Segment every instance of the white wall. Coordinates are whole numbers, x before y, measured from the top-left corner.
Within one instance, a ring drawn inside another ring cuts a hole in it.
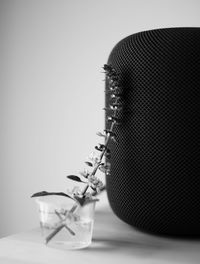
[[[198,0],[75,0],[0,0],[0,236],[3,236],[28,229],[38,225],[37,211],[33,200],[29,198],[32,193],[42,190],[57,191],[65,191],[68,186],[65,176],[84,168],[85,157],[90,154],[98,140],[95,132],[104,128],[103,113],[102,109],[104,105],[104,78],[101,67],[106,63],[109,54],[114,45],[125,36],[141,31],[156,28],[179,26],[200,26],[200,20],[199,11],[200,5]]]

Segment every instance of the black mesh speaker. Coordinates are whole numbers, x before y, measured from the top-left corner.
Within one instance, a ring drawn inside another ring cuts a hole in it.
[[[199,215],[200,209],[200,28],[166,28],[140,32],[127,37],[119,42],[113,49],[108,60],[108,64],[112,64],[120,76],[120,84],[123,89],[123,107],[121,117],[121,125],[117,126],[115,131],[117,136],[118,143],[110,143],[111,155],[111,174],[107,179],[107,190],[109,202],[116,215],[126,222],[142,230],[159,234],[186,236],[200,236],[200,219]],[[106,99],[106,107],[111,101],[107,94]],[[108,89],[108,82],[105,88]]]

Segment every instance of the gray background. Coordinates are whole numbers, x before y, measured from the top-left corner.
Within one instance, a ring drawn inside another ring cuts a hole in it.
[[[30,197],[32,193],[43,190],[54,191],[64,191],[71,185],[64,176],[74,173],[84,168],[84,160],[93,150],[94,145],[99,141],[94,132],[104,129],[104,117],[102,109],[104,105],[104,76],[101,68],[106,61],[111,50],[116,43],[123,38],[139,31],[157,28],[187,26],[200,26],[200,1],[194,0],[54,0],[0,0],[0,236],[3,236],[28,229],[38,225],[38,218],[35,203]],[[99,206],[105,205],[107,199],[103,199]]]

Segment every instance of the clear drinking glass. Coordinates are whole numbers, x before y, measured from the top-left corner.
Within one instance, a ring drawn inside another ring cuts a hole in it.
[[[41,227],[42,235],[44,238],[45,243],[49,246],[58,248],[69,249],[79,249],[87,247],[91,244],[92,238],[94,219],[95,206],[95,202],[89,203],[83,206],[81,206],[73,200],[62,196],[52,195],[35,198],[39,208],[40,225]]]

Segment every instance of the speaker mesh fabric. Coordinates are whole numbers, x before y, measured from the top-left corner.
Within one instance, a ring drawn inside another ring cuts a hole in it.
[[[119,42],[114,48],[109,56],[108,63],[112,65],[120,75],[123,92],[123,108],[121,118],[121,125],[116,128],[118,144],[110,143],[111,155],[111,174],[107,179],[107,191],[110,204],[116,215],[126,222],[140,229],[160,234],[189,236],[200,235],[200,220],[198,215],[200,211],[200,28],[166,28],[146,31],[131,35]],[[106,107],[110,99],[106,96]],[[105,88],[108,89],[108,83]]]

